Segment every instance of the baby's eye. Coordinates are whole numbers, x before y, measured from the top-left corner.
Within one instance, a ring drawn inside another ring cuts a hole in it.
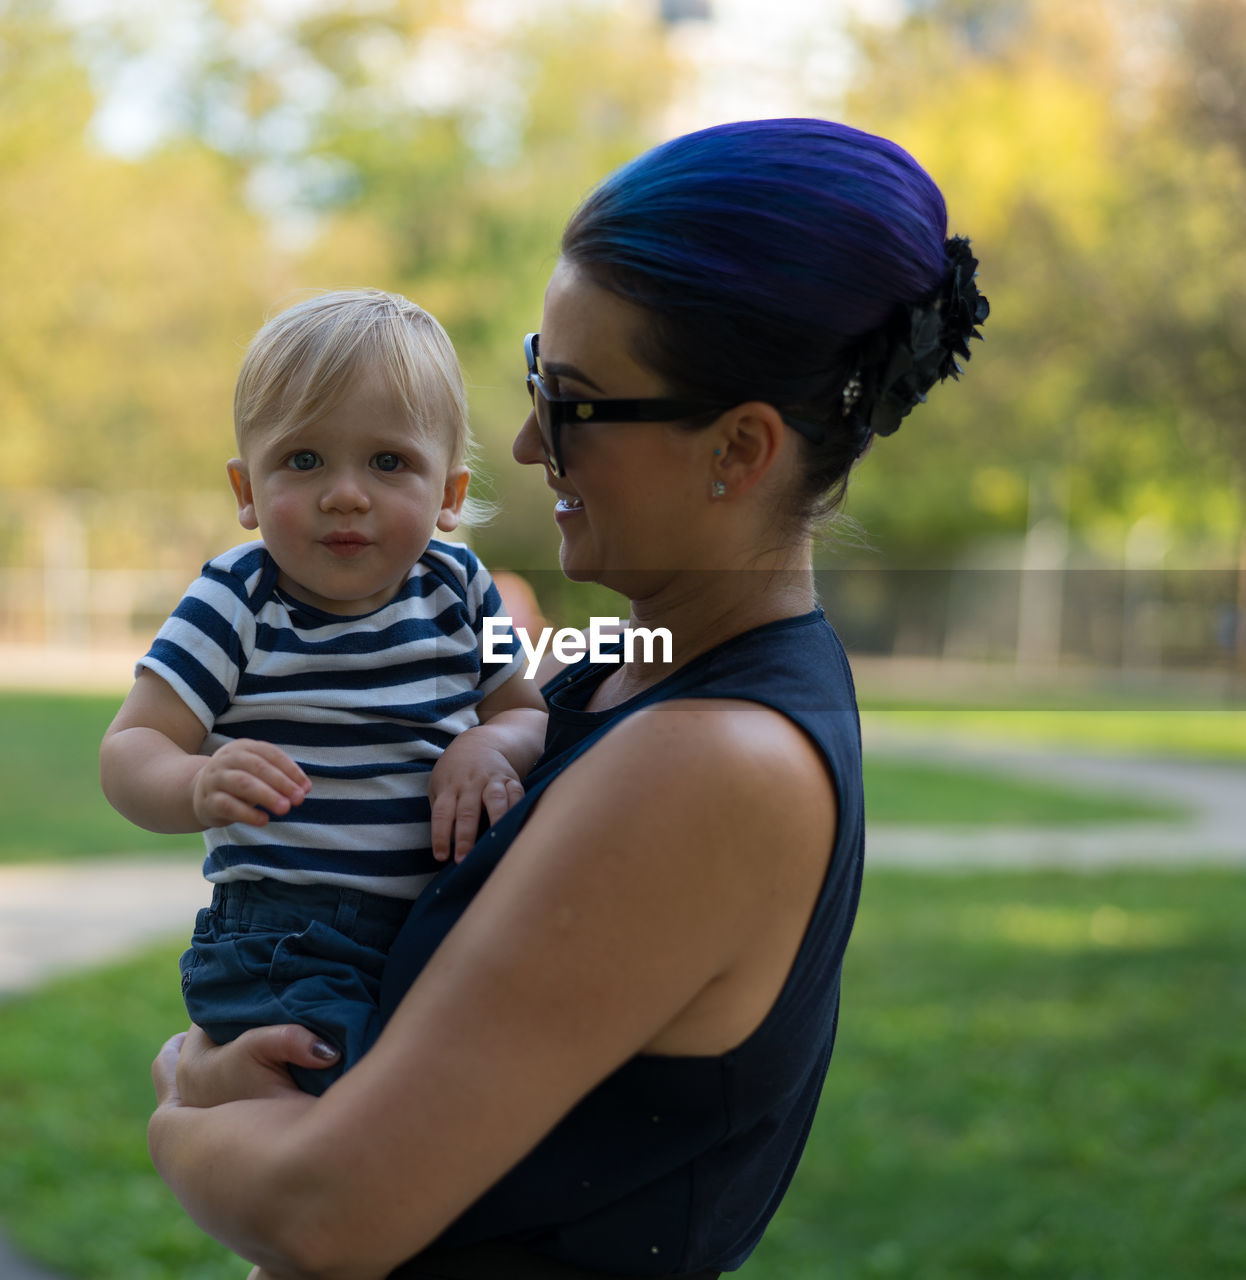
[[[291,469],[298,471],[309,471],[316,468],[319,464],[320,459],[314,451],[304,450],[295,453],[288,458],[286,465]]]
[[[385,452],[374,455],[372,462],[377,469],[383,472],[393,472],[402,468],[403,460],[398,454]]]

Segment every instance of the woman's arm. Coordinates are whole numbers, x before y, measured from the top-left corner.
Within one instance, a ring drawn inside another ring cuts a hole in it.
[[[204,1229],[278,1276],[372,1278],[419,1251],[528,1151],[600,1080],[637,1052],[719,1053],[740,1042],[759,1024],[782,986],[822,883],[834,831],[834,796],[823,762],[803,734],[782,716],[750,703],[683,702],[648,709],[627,719],[573,765],[546,794],[508,853],[407,995],[374,1049],[319,1100],[296,1098],[241,1102],[205,1110],[166,1105],[152,1118],[151,1147],[159,1170]]]

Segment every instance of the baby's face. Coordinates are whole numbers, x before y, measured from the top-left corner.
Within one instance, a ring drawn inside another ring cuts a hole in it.
[[[378,375],[366,372],[328,414],[291,434],[272,439],[261,432],[247,443],[244,458],[230,463],[229,471],[244,528],[258,528],[279,569],[278,585],[298,600],[332,614],[360,615],[382,607],[398,592],[437,528],[447,532],[456,526],[469,475],[464,467],[452,465],[453,444],[448,430],[435,435],[421,432]]]

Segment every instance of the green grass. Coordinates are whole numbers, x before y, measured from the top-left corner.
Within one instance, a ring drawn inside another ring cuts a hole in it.
[[[150,1062],[161,1042],[186,1022],[177,976],[177,957],[184,943],[181,939],[129,963],[60,982],[36,994],[0,1004],[0,1217],[14,1246],[69,1276],[90,1280],[241,1280],[246,1267],[192,1225],[150,1167],[145,1140],[145,1119],[151,1108]]]
[[[740,1280],[1173,1280],[1235,1280],[1246,1273],[1246,1017],[1246,878],[1229,872],[939,876],[871,871],[845,973],[839,1044],[805,1158],[783,1207]],[[179,939],[121,967],[61,982],[38,995],[0,1004],[0,1216],[16,1244],[70,1276],[104,1280],[238,1280],[244,1269],[190,1226],[148,1166],[144,1146],[149,1061],[160,1041],[184,1021],[174,971]]]
[[[199,850],[200,836],[158,836],[135,827],[115,813],[101,795],[98,780],[98,744],[117,707],[117,699],[63,694],[0,693],[0,858],[0,864],[120,853]],[[934,765],[905,763],[874,752],[867,761],[867,812],[872,822],[942,824],[1095,822],[1174,816],[1174,810],[1137,800],[1012,779],[992,773]],[[941,712],[932,727],[945,723],[951,713]]]
[[[179,853],[203,847],[201,837],[157,835],[136,828],[110,808],[99,788],[98,754],[100,739],[120,704],[120,698],[4,692],[0,700],[0,863],[117,853],[170,851]]]
[[[901,704],[862,699],[863,719],[884,726],[915,729],[931,735],[960,734],[993,737],[1045,745],[1064,745],[1080,750],[1246,761],[1246,708],[1186,709],[1159,707],[1067,707],[1054,709],[990,708]]]
[[[864,770],[867,822],[919,825],[1058,825],[1140,820],[1169,820],[1185,816],[1181,807],[1094,791],[1086,791],[994,773],[899,760],[866,751]]]
[[[807,1154],[783,1209],[740,1280],[994,1280],[1011,1277],[1100,1280],[1227,1279],[1246,1275],[1246,987],[1245,878],[1233,873],[920,877],[872,872],[846,966],[840,1039]]]

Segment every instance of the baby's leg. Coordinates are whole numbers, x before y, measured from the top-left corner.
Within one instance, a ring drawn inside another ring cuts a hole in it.
[[[270,986],[268,975],[276,949],[291,927],[299,927],[299,920],[271,921],[256,918],[251,899],[255,895],[250,882],[217,886],[211,907],[199,911],[191,944],[180,960],[182,993],[188,1016],[217,1043],[227,1043],[255,1027],[281,1024],[291,1020]]]
[[[314,922],[304,930],[281,939],[269,970],[269,986],[290,1020],[310,1028],[341,1054],[338,1061],[324,1069],[291,1067],[291,1075],[303,1091],[319,1095],[365,1054],[380,1034],[379,993],[386,951],[344,934],[322,922]]]
[[[410,902],[329,886],[296,886],[262,881],[218,885],[212,908],[200,913],[192,946],[182,958],[183,993],[189,1015],[214,1041],[225,1042],[256,1026],[296,1023],[311,1029],[341,1054],[338,1061],[325,1069],[290,1068],[295,1082],[307,1092],[319,1095],[372,1046],[380,1031],[379,1000],[381,978],[389,946],[409,910]]]

